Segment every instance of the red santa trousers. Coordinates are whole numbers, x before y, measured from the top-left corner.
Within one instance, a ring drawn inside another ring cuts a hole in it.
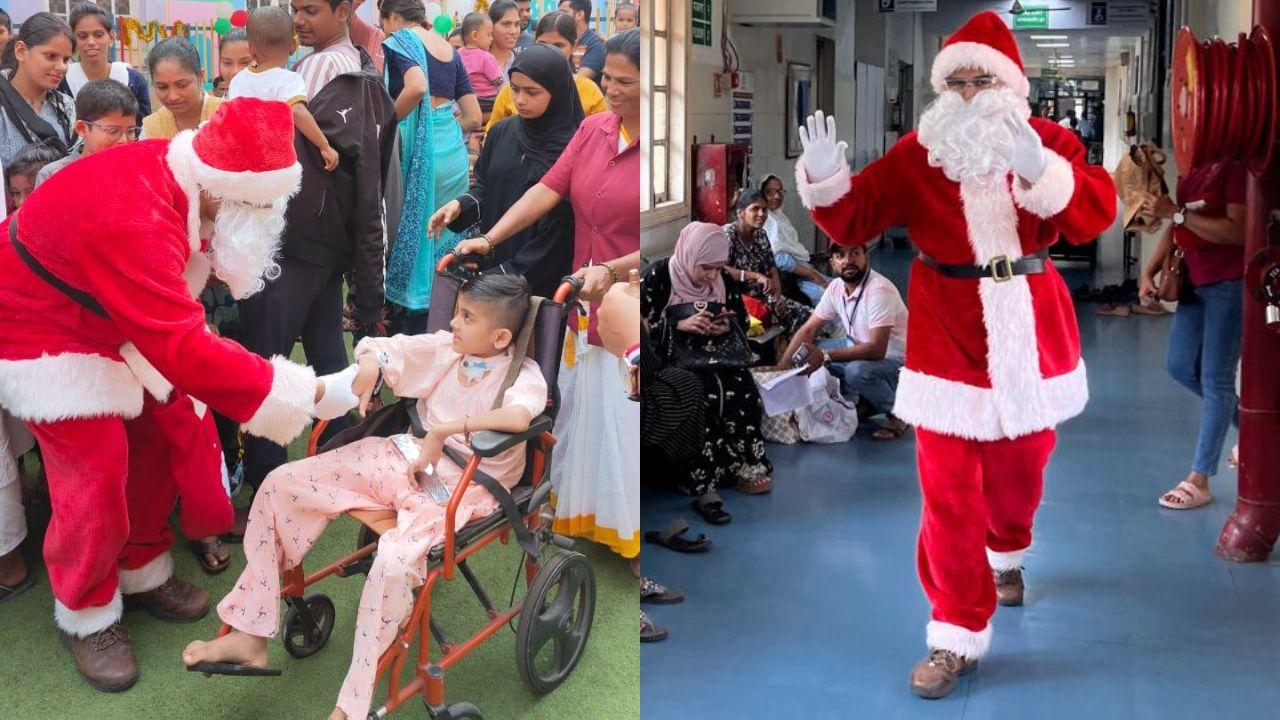
[[[929,648],[950,650],[970,659],[983,656],[991,640],[988,622],[997,607],[993,571],[1020,568],[1024,551],[1031,544],[1033,519],[1041,498],[1043,473],[1056,441],[1056,431],[1049,429],[1014,439],[975,441],[916,428],[917,460],[923,499],[922,520],[918,543],[918,570],[923,587],[933,609],[927,632]]]
[[[90,635],[120,620],[123,593],[145,592],[162,584],[172,575],[173,561],[168,552],[174,537],[167,518],[178,495],[183,495],[183,531],[191,537],[211,536],[229,527],[233,511],[220,482],[220,448],[211,414],[196,415],[192,399],[176,391],[164,404],[147,395],[140,415],[130,420],[117,417],[80,418],[44,423],[27,423],[41,448],[53,511],[45,539],[44,555],[55,600],[55,617],[61,628],[77,636]]]

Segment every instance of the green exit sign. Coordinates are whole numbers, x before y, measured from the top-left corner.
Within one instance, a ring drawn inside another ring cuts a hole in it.
[[[1044,7],[1040,6],[1024,6],[1024,12],[1014,16],[1013,29],[1048,29],[1048,13]]]

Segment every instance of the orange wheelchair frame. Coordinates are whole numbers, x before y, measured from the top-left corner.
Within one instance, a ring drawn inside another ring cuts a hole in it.
[[[440,720],[470,720],[484,717],[476,706],[466,701],[445,705],[444,672],[517,617],[517,664],[522,680],[536,693],[545,694],[557,688],[571,673],[585,649],[594,614],[595,594],[594,569],[582,554],[570,551],[572,540],[555,534],[541,511],[552,489],[546,475],[553,444],[552,419],[545,414],[536,417],[528,430],[520,434],[476,433],[472,440],[472,453],[446,507],[444,543],[430,550],[427,575],[408,618],[377,664],[375,686],[386,678],[387,696],[384,705],[371,709],[368,718],[382,718],[421,693],[431,717]],[[455,515],[467,488],[472,482],[482,459],[521,442],[527,442],[526,474],[513,493],[522,519],[534,536],[537,553],[524,552],[524,570],[527,594],[505,610],[496,608],[466,563],[468,558],[495,541],[509,544],[514,528],[501,510],[457,528]],[[363,527],[356,552],[309,575],[300,564],[282,572],[281,597],[290,606],[283,621],[282,640],[291,656],[302,659],[316,653],[326,644],[336,622],[333,602],[322,593],[304,595],[307,588],[330,576],[346,577],[369,572],[379,535],[395,526],[395,510],[348,511]],[[453,581],[457,572],[464,576],[490,620],[467,639],[457,644],[447,638],[431,616],[431,595],[439,580]],[[551,301],[566,308],[575,300],[580,282],[565,278]],[[318,420],[309,438],[308,456],[314,455],[327,422]],[[536,667],[539,655],[548,643],[554,643],[550,672]],[[406,683],[402,680],[405,663],[413,663],[413,678]],[[447,254],[436,270],[444,276],[453,258]],[[547,561],[541,560],[544,549],[558,547]],[[431,640],[439,647],[439,657],[432,657]],[[416,658],[410,654],[415,639],[418,644]],[[224,623],[219,636],[231,631]]]

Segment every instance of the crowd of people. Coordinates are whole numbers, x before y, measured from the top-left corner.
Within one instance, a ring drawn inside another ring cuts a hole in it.
[[[549,392],[535,366],[500,388],[529,295],[551,296],[564,276],[581,279],[581,301],[565,345],[552,467],[556,532],[594,540],[629,560],[639,555],[639,408],[626,377],[639,354],[610,349],[599,327],[600,301],[639,267],[640,40],[633,5],[618,6],[617,33],[605,41],[594,29],[590,0],[566,0],[533,24],[529,0],[500,0],[459,22],[457,43],[432,29],[422,0],[381,0],[376,27],[361,20],[348,0],[294,0],[290,10],[264,6],[219,39],[216,78],[206,78],[198,50],[183,36],[162,40],[146,56],[146,73],[110,58],[115,22],[95,4],[74,7],[69,23],[47,12],[26,18],[0,58],[0,156],[6,183],[11,241],[0,245],[0,262],[22,276],[0,291],[6,323],[65,302],[94,314],[91,341],[60,341],[116,395],[88,409],[89,399],[32,401],[19,385],[47,355],[8,339],[0,354],[0,603],[22,593],[35,581],[18,548],[27,533],[19,489],[23,454],[38,453],[54,511],[45,548],[61,635],[83,677],[98,690],[123,690],[137,681],[138,665],[120,617],[121,593],[168,620],[187,621],[207,613],[211,599],[196,584],[174,577],[167,517],[177,495],[182,529],[205,572],[222,573],[233,561],[229,544],[243,543],[249,568],[217,611],[236,633],[188,648],[185,661],[264,665],[266,641],[278,625],[271,612],[243,621],[247,606],[279,607],[256,589],[256,577],[283,567],[274,547],[298,563],[329,517],[374,502],[400,511],[400,528],[383,537],[382,570],[364,591],[388,601],[359,621],[382,629],[365,635],[332,717],[365,717],[373,688],[369,665],[391,638],[379,618],[403,613],[428,549],[439,541],[441,509],[401,481],[429,462],[447,483],[461,472],[439,454],[479,429],[519,431],[541,412]],[[402,396],[418,398],[428,426],[420,464],[400,459],[381,477],[349,448],[290,465],[285,446],[312,416],[332,419],[326,438],[345,427],[347,413],[366,408],[378,377]],[[73,229],[84,224],[64,202],[89,190],[151,217],[118,217],[90,233],[119,247],[121,269],[167,261],[169,237],[191,237],[191,260],[108,277],[57,246],[59,213]],[[430,308],[436,265],[449,252],[473,261],[479,277],[463,287],[457,308]],[[344,499],[322,506],[280,504],[299,470]],[[168,463],[175,487],[150,493],[139,524],[134,474]],[[488,473],[510,486],[521,476],[523,447],[488,461]],[[106,438],[98,474],[76,455],[91,425]],[[87,523],[106,528],[88,553],[68,551]],[[426,334],[428,311],[453,314],[449,332]],[[473,486],[463,507],[482,514],[496,501]],[[110,235],[147,237],[144,252]],[[309,368],[287,361],[299,340]],[[306,524],[306,537],[280,547],[287,534]],[[343,330],[358,341],[352,365]],[[345,471],[366,469],[357,487]],[[311,51],[290,66],[299,43]]]

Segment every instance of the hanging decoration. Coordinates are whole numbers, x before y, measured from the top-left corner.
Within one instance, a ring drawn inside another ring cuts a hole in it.
[[[232,26],[231,22],[226,18],[219,18],[214,22],[213,27],[214,31],[220,36],[231,30]]]
[[[432,29],[446,38],[452,30],[454,25],[453,20],[449,15],[441,13],[432,22]]]
[[[123,48],[131,48],[140,41],[148,43],[153,41],[175,36],[187,37],[190,33],[190,25],[180,20],[174,22],[170,27],[154,20],[144,23],[136,18],[125,16],[120,16],[117,21],[118,29],[118,37]]]
[[[248,12],[242,8],[231,13],[230,18],[230,24],[235,27],[240,28],[246,27],[249,16]]]

